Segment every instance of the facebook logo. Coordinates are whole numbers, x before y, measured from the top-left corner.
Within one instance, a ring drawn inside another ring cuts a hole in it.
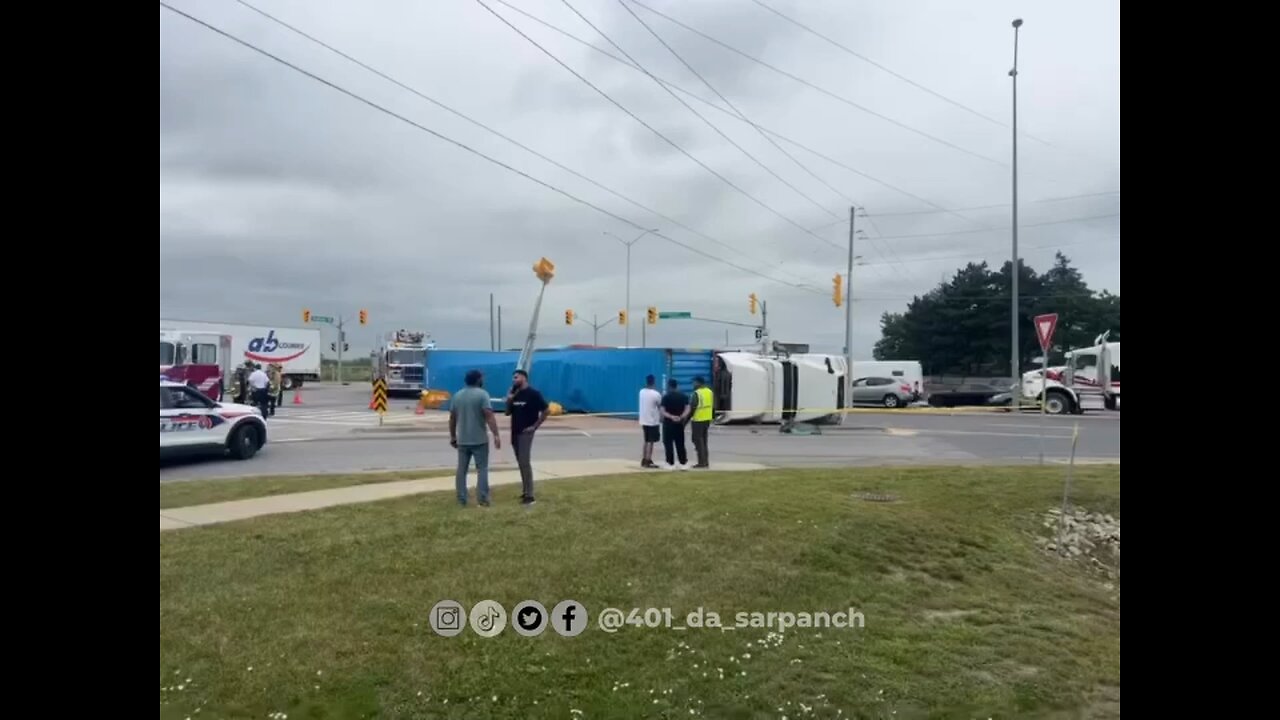
[[[588,615],[584,606],[573,600],[564,600],[555,606],[551,614],[551,624],[557,633],[566,637],[573,637],[581,633],[588,626]]]

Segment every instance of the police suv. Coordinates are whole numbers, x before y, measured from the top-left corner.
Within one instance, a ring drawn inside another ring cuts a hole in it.
[[[162,377],[160,384],[160,457],[184,454],[228,453],[236,459],[250,459],[266,442],[266,426],[259,409],[246,405],[213,401],[194,388],[182,383],[169,381]]]

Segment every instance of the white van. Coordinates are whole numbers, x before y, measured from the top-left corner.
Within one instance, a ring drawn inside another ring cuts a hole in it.
[[[852,370],[851,379],[855,381],[862,378],[875,377],[885,377],[902,381],[913,389],[916,401],[923,399],[925,392],[922,366],[919,361],[860,361],[854,360]]]

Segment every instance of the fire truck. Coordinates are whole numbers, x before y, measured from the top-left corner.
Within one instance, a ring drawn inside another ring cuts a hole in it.
[[[374,377],[381,377],[386,380],[388,393],[420,392],[425,387],[426,365],[426,350],[434,348],[435,343],[426,339],[427,333],[420,331],[401,330],[386,333],[383,341],[374,352]]]
[[[231,387],[236,358],[231,355],[232,337],[228,334],[174,330],[160,330],[160,375],[162,379],[188,384],[215,401],[221,401],[227,388]]]

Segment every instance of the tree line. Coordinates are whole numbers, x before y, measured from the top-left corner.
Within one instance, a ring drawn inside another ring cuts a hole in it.
[[[908,359],[919,360],[929,375],[1008,376],[1019,374],[1009,372],[1010,338],[1011,261],[995,271],[986,262],[969,264],[957,271],[953,277],[925,294],[912,299],[904,312],[882,314],[880,339],[872,352],[877,360]],[[1056,254],[1053,266],[1041,275],[1022,261],[1019,274],[1019,336],[1021,372],[1040,366],[1034,361],[1041,353],[1031,318],[1044,313],[1057,313],[1059,318],[1050,353],[1050,364],[1062,364],[1062,351],[1092,345],[1096,336],[1110,329],[1112,342],[1120,339],[1120,297],[1107,291],[1095,292],[1088,287],[1081,274],[1061,252]]]

